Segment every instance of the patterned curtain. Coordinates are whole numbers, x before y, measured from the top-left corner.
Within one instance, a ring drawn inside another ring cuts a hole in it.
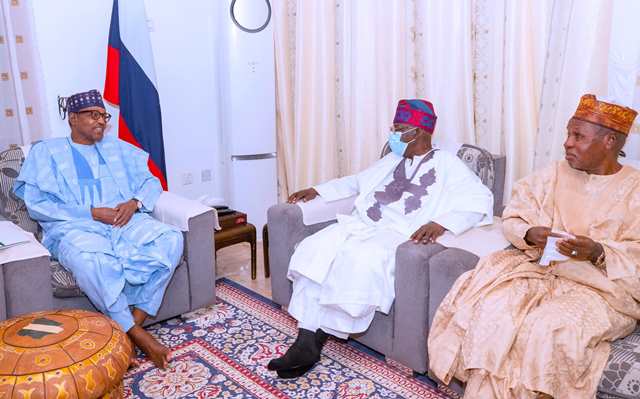
[[[42,85],[40,64],[32,27],[33,23],[33,17],[30,3],[25,0],[0,0],[0,132],[0,150],[7,148],[10,144],[27,144],[40,139],[48,135],[46,114],[42,100],[44,96]]]

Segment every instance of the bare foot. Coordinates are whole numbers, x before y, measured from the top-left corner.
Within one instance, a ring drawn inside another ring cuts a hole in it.
[[[157,367],[163,369],[167,367],[170,360],[171,353],[170,349],[158,342],[154,337],[141,327],[135,324],[127,333],[134,343],[134,344],[140,348],[155,365]]]
[[[134,319],[134,323],[139,326],[142,326],[148,315],[146,312],[135,307],[134,307],[132,311],[132,315]]]
[[[136,357],[136,355],[135,350],[130,359],[129,368],[135,368],[139,366],[140,366],[140,362]]]

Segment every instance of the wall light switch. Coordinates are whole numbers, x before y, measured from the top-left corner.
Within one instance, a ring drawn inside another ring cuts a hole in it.
[[[201,172],[201,181],[204,182],[208,182],[212,180],[212,170],[210,169],[203,169]]]
[[[188,185],[193,184],[193,174],[190,172],[184,172],[182,176],[182,184],[184,185]]]

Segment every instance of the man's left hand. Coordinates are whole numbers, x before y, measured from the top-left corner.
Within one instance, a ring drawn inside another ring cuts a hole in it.
[[[595,262],[603,250],[602,245],[585,236],[576,236],[575,238],[562,240],[557,243],[557,247],[560,253],[566,256],[568,256],[575,260]]]
[[[120,204],[115,207],[116,212],[116,216],[115,221],[113,225],[117,227],[121,227],[126,225],[130,220],[135,212],[136,212],[138,208],[136,200],[132,199],[128,201]]]
[[[425,244],[432,243],[445,232],[445,228],[437,223],[433,222],[430,222],[420,227],[410,238],[415,243],[421,243]]]

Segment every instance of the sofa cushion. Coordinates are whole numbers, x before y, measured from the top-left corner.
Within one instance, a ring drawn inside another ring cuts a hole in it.
[[[628,336],[612,343],[610,355],[599,384],[599,398],[607,398],[611,397],[620,398],[631,398],[636,399],[640,398],[640,326],[635,332]]]
[[[53,294],[54,296],[59,298],[80,297],[84,296],[84,293],[80,290],[74,277],[71,272],[68,271],[56,261],[51,261],[51,270]]]
[[[493,155],[489,152],[481,148],[467,144],[463,144],[457,152],[457,156],[481,179],[482,183],[494,193],[496,193],[497,187],[496,188],[494,159]]]
[[[13,193],[13,185],[16,178],[18,177],[20,169],[24,161],[24,156],[22,150],[18,147],[0,152],[0,215],[18,225],[23,229],[32,233],[39,237],[40,231],[39,225],[33,220],[29,216],[25,203]]]

